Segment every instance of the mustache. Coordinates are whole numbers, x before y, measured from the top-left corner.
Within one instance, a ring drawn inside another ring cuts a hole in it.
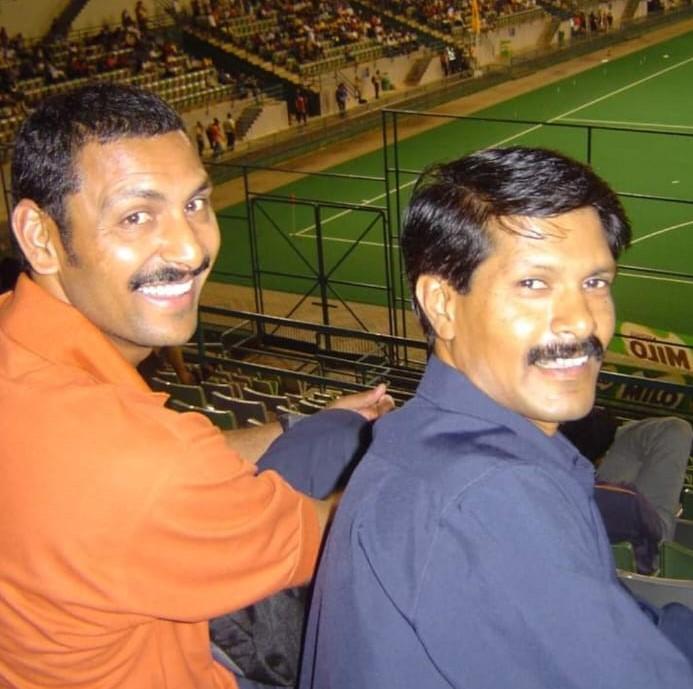
[[[181,282],[186,279],[195,277],[208,269],[211,264],[211,260],[209,255],[205,255],[199,266],[193,270],[185,270],[168,265],[147,273],[140,273],[132,277],[129,282],[129,288],[134,291],[147,284],[152,283]]]
[[[546,345],[533,347],[528,354],[528,362],[531,366],[541,360],[564,359],[584,356],[593,357],[601,361],[604,355],[604,348],[601,342],[596,336],[593,335],[582,341],[566,343],[560,342],[553,343]]]

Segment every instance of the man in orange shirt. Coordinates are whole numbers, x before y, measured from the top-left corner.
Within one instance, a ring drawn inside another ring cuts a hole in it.
[[[177,114],[156,96],[130,87],[94,85],[46,101],[21,125],[13,161],[13,233],[29,269],[0,303],[0,436],[2,463],[0,539],[3,561],[0,577],[0,685],[30,689],[48,686],[133,689],[233,689],[234,678],[211,659],[207,619],[245,606],[283,588],[307,581],[313,572],[322,530],[331,506],[296,492],[273,471],[259,473],[232,448],[255,460],[279,432],[275,426],[225,436],[199,414],[177,414],[163,407],[167,396],[151,392],[134,368],[153,348],[186,343],[196,327],[198,296],[219,248],[219,230],[210,202],[211,184]],[[380,388],[345,403],[366,418],[374,418],[392,403]]]

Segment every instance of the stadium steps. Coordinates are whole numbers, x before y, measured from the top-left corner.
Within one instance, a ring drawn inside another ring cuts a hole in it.
[[[634,18],[635,13],[639,6],[639,0],[627,0],[626,4],[625,4],[621,18],[621,22],[627,22]]]
[[[416,59],[409,70],[405,78],[405,83],[409,86],[415,86],[419,84],[432,59],[432,54]]]
[[[72,23],[90,0],[70,0],[65,7],[61,10],[52,23],[51,30],[57,35],[67,35],[70,29]]]
[[[550,23],[546,25],[537,42],[537,48],[546,48],[550,46],[554,36],[562,21],[559,17],[552,13]]]
[[[254,104],[244,108],[236,124],[236,134],[238,139],[242,139],[244,138],[260,115],[263,109],[261,105]]]
[[[572,11],[562,6],[559,6],[550,0],[537,0],[537,5],[543,9],[548,14],[562,21],[571,19]]]
[[[216,48],[221,51],[229,54],[283,80],[288,81],[296,85],[301,85],[301,81],[298,75],[288,70],[281,66],[273,64],[264,60],[257,55],[237,46],[232,42],[228,40],[224,40],[216,35],[212,35],[210,31],[191,25],[186,25],[184,29],[184,33],[193,36],[198,40]]]

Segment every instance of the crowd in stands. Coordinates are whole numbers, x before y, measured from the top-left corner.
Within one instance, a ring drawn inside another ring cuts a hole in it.
[[[537,0],[538,4],[551,13],[566,19],[570,18],[571,37],[576,37],[608,31],[613,28],[614,17],[610,3],[604,3],[590,8],[588,13],[581,8],[578,0]]]
[[[577,11],[571,17],[570,24],[572,37],[578,36],[597,33],[611,30],[613,23],[613,15],[610,7],[597,10],[593,9],[587,14],[583,11]]]
[[[415,21],[445,33],[452,33],[458,30],[472,29],[472,4],[470,0],[383,0],[380,4],[395,14],[403,15]],[[480,30],[484,31],[493,27],[498,17],[504,16],[528,10],[536,6],[535,0],[479,0]]]
[[[297,0],[172,0],[168,11],[183,23],[188,21],[276,65],[282,65],[306,76],[328,68],[334,71],[346,65],[372,62],[380,57],[416,51],[423,31],[432,29],[451,34],[472,29],[472,0]],[[186,53],[181,46],[156,29],[142,0],[138,0],[130,10],[124,8],[116,25],[104,24],[99,31],[68,35],[54,23],[45,38],[28,41],[21,33],[11,36],[5,27],[0,27],[0,143],[10,141],[15,126],[42,97],[55,90],[90,79],[110,79],[132,82],[152,88],[180,108],[190,107],[208,92],[210,99],[219,100],[223,96],[235,101],[250,97],[257,99],[267,85],[256,76],[213,64],[209,58],[198,58]],[[571,17],[572,36],[610,30],[614,17],[606,5],[586,13],[576,9],[572,0],[553,0],[552,5]],[[527,10],[550,0],[478,0],[481,31],[491,27],[498,17]],[[439,53],[444,76],[466,71],[470,66],[463,49],[449,44]],[[367,78],[373,87],[365,93],[360,83],[348,84],[349,96],[364,103],[363,96],[378,98],[381,89],[386,90],[377,72]],[[195,79],[184,84],[186,93],[179,102],[177,78],[194,75]],[[298,122],[305,121],[308,111],[291,110]]]
[[[117,25],[104,24],[98,32],[86,33],[77,37],[59,32],[54,25],[45,37],[37,40],[28,40],[20,33],[11,36],[5,27],[0,27],[0,119],[7,124],[0,133],[2,140],[8,140],[14,127],[42,97],[62,84],[67,88],[84,80],[105,78],[149,85],[155,81],[160,84],[186,75],[195,76],[195,87],[200,91],[207,89],[227,95],[233,100],[257,96],[261,87],[256,77],[215,66],[209,58],[198,58],[186,53],[179,44],[156,31],[142,2],[138,1],[131,12],[125,8]],[[159,90],[167,91],[164,84]]]
[[[384,24],[382,17],[372,11],[367,11],[351,4],[346,0],[280,0],[276,2],[242,2],[238,0],[192,0],[190,8],[194,21],[199,25],[224,34],[241,47],[277,64],[295,63],[302,64],[328,58],[330,49],[343,48],[348,58],[357,59],[352,49],[368,43],[382,47],[385,54],[390,55],[411,52],[419,46],[416,32]],[[248,32],[239,29],[243,20],[252,30]]]

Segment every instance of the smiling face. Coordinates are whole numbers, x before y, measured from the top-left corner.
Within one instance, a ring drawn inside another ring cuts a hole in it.
[[[55,260],[34,267],[34,278],[53,295],[74,306],[99,328],[132,363],[138,363],[153,346],[183,344],[195,330],[199,293],[219,249],[219,231],[210,200],[211,188],[207,175],[185,134],[177,131],[146,138],[125,138],[102,144],[90,142],[83,147],[75,159],[80,189],[66,198],[67,221],[70,227],[70,255],[65,251],[56,228],[52,225],[49,235],[55,249]]]
[[[550,218],[504,219],[521,233],[492,229],[493,247],[491,253],[473,273],[469,291],[463,295],[457,292],[445,281],[435,276],[423,275],[417,281],[417,297],[436,333],[435,352],[444,362],[466,374],[475,385],[501,405],[527,418],[548,434],[554,433],[559,422],[579,418],[588,413],[594,402],[596,380],[600,366],[599,343],[606,347],[614,332],[614,313],[611,290],[616,268],[598,214],[589,206]]]

